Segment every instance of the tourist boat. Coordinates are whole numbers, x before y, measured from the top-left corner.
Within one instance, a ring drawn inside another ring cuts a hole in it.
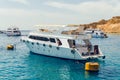
[[[20,36],[21,34],[20,30],[18,29],[20,28],[15,27],[13,28],[8,28],[6,32],[7,36]]]
[[[84,34],[74,35],[61,34],[61,31],[60,33],[58,32],[62,30],[56,31],[55,30],[51,31],[43,29],[38,30],[40,31],[30,32],[28,36],[25,36],[21,38],[21,41],[25,43],[31,52],[43,55],[55,57],[67,59],[80,60],[94,59],[99,58],[105,58],[105,57],[101,51],[98,45],[92,45],[90,41],[89,42],[90,37],[88,37],[88,36]]]
[[[86,31],[85,29],[85,34],[93,36],[91,37],[93,38],[107,38],[108,37],[103,31],[96,29],[87,29]]]

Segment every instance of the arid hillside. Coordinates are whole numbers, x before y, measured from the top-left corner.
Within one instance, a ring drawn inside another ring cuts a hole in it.
[[[110,18],[112,19],[106,20],[103,19],[97,22],[95,22],[88,24],[82,24],[78,25],[74,24],[70,24],[67,26],[72,27],[79,27],[79,28],[75,30],[67,31],[61,32],[64,34],[79,34],[79,33],[84,31],[85,30],[89,28],[94,29],[99,29],[107,33],[120,33],[120,16],[116,16],[114,17]]]
[[[79,26],[84,26],[84,30],[88,28],[94,28],[103,30],[104,32],[111,33],[120,33],[120,16],[118,16],[114,17],[110,18],[112,19],[106,20],[103,19],[97,22],[95,22],[88,24],[82,24]]]

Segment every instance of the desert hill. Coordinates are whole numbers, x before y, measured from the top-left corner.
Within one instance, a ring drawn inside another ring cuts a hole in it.
[[[97,22],[95,22],[88,24],[82,24],[79,26],[84,26],[84,30],[88,28],[100,29],[104,31],[104,32],[111,33],[120,33],[120,16],[116,16],[114,17],[110,18],[112,19],[106,20],[103,19]]]

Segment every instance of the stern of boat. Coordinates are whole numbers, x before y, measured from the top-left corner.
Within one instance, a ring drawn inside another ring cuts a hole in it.
[[[95,59],[100,58],[105,59],[105,57],[100,49],[98,45],[86,45],[88,46],[83,46],[77,47],[77,49],[79,53],[81,56],[81,58],[86,59]]]

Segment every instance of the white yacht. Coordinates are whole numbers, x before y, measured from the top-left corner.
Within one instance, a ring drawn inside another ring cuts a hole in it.
[[[79,60],[85,60],[90,59],[103,58],[104,60],[105,56],[102,53],[99,47],[97,46],[99,45],[92,45],[90,41],[89,40],[90,38],[86,35],[85,34],[73,35],[61,34],[58,32],[62,30],[60,30],[56,32],[55,30],[51,31],[46,30],[44,29],[40,29],[40,31],[31,32],[28,36],[24,37],[21,38],[21,41],[25,43],[27,45],[31,52],[36,53],[42,55],[50,56],[55,57],[68,59]]]
[[[108,37],[103,31],[96,29],[87,29],[86,31],[85,29],[85,34],[90,35],[94,38],[107,38]]]
[[[13,28],[8,28],[6,32],[7,35],[10,36],[20,36],[21,34],[20,30],[18,29],[20,28],[15,27]]]

